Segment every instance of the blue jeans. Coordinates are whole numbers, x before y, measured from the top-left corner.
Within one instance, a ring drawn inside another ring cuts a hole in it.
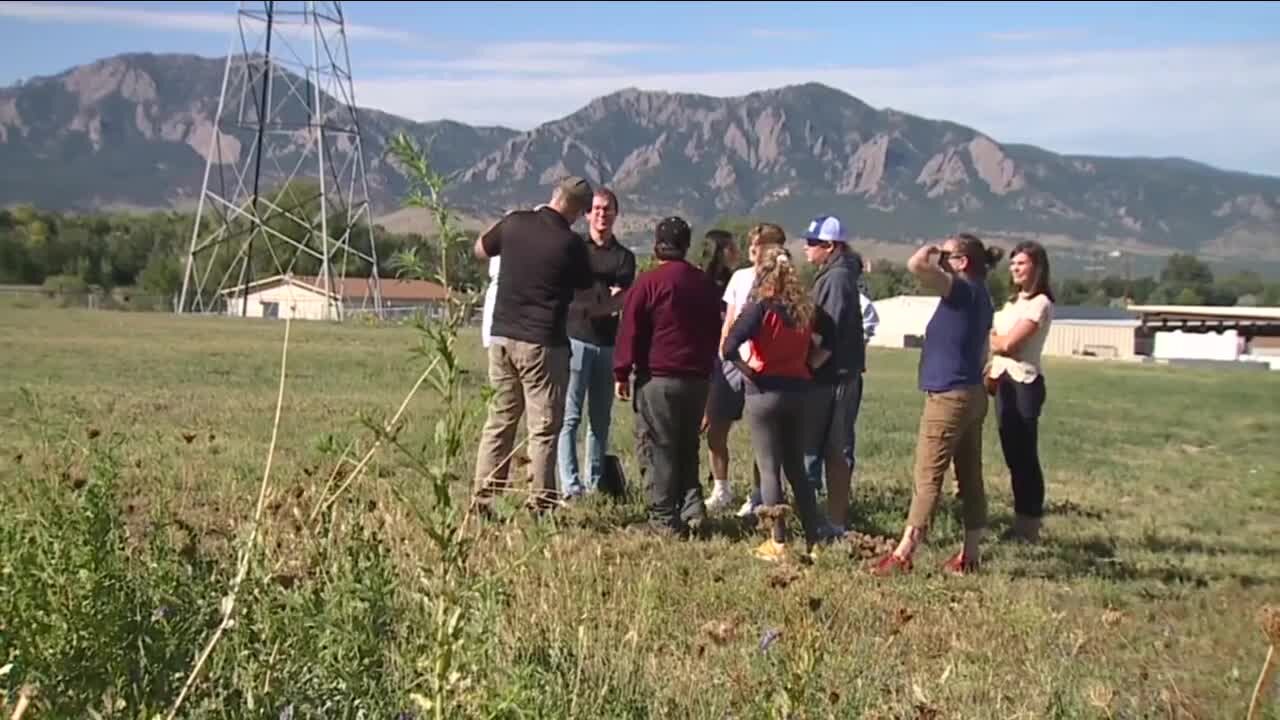
[[[824,487],[824,469],[844,465],[851,472],[855,465],[856,423],[861,405],[863,384],[861,374],[852,374],[836,385],[815,385],[811,391],[807,402],[805,467],[808,478],[815,491],[822,492]]]
[[[597,489],[604,470],[605,457],[607,453],[614,391],[612,367],[614,348],[610,346],[598,346],[571,338],[570,378],[566,394],[564,418],[558,442],[558,472],[561,492],[569,497]],[[589,430],[588,435],[589,475],[584,488],[579,469],[578,434],[584,402],[588,408]]]

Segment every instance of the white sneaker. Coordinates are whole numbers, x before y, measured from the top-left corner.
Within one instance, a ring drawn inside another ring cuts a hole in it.
[[[732,491],[727,482],[721,481],[716,481],[712,492],[705,504],[707,511],[713,513],[718,513],[726,510],[733,504],[734,500]]]
[[[740,508],[737,513],[737,516],[741,518],[745,518],[753,516],[758,505],[751,496],[749,497]]]

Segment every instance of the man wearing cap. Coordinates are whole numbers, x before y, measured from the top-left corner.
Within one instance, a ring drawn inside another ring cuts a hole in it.
[[[537,209],[511,212],[479,236],[473,251],[480,260],[502,257],[503,272],[495,294],[488,350],[488,377],[494,392],[479,443],[475,485],[476,501],[483,511],[494,495],[511,487],[509,474],[519,420],[527,412],[528,450],[532,486],[530,505],[534,510],[547,510],[557,503],[556,462],[557,442],[563,419],[565,396],[569,375],[570,347],[566,328],[568,309],[576,290],[592,287],[592,275],[583,238],[571,226],[591,208],[592,188],[582,177],[568,177],[559,183],[548,204]]]
[[[861,400],[862,374],[865,368],[865,345],[863,339],[863,319],[859,288],[863,267],[861,257],[849,247],[840,220],[833,216],[820,216],[812,221],[804,234],[807,260],[818,268],[812,292],[819,331],[823,338],[823,348],[831,353],[828,359],[814,370],[814,384],[807,407],[806,430],[806,474],[816,490],[821,488],[824,466],[828,489],[828,535],[843,535],[846,530],[851,481],[854,463],[854,428]]]
[[[627,293],[614,353],[614,376],[617,396],[624,401],[634,398],[638,455],[646,485],[646,502],[650,526],[661,532],[687,533],[693,524],[701,524],[706,513],[699,476],[701,422],[709,390],[711,373],[716,361],[721,316],[720,293],[710,277],[684,260],[693,237],[689,225],[677,216],[663,219],[656,228],[654,252],[660,266],[640,275]]]

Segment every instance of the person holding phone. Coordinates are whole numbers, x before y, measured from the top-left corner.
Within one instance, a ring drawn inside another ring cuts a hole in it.
[[[915,488],[904,532],[899,545],[870,568],[874,575],[911,571],[914,552],[924,540],[938,504],[945,475],[953,463],[963,506],[964,546],[943,565],[944,572],[967,575],[980,567],[980,548],[987,523],[987,504],[983,479],[982,448],[983,424],[988,411],[988,397],[984,382],[984,370],[993,318],[993,304],[986,283],[989,269],[998,263],[1003,253],[999,248],[987,248],[977,236],[964,233],[948,238],[943,244],[923,246],[907,262],[908,269],[924,286],[942,297],[927,327],[920,358],[918,384],[925,397],[917,438],[914,477]]]

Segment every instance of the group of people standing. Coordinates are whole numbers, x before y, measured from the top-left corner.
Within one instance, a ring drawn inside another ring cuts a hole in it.
[[[836,216],[816,217],[803,233],[805,260],[818,269],[811,288],[803,282],[782,227],[764,222],[747,232],[748,265],[739,269],[738,240],[720,229],[705,233],[703,266],[688,261],[693,229],[679,216],[659,221],[654,236],[655,268],[638,274],[635,257],[612,233],[620,209],[616,194],[575,176],[559,182],[548,204],[510,213],[477,237],[475,255],[491,263],[483,330],[493,394],[477,453],[475,503],[483,511],[494,496],[510,488],[518,422],[526,419],[532,509],[541,512],[597,489],[607,474],[613,400],[631,402],[635,411],[636,445],[650,527],[682,535],[735,503],[729,479],[728,434],[733,423],[744,419],[752,438],[753,488],[738,514],[770,517],[772,533],[754,552],[761,559],[778,560],[788,555],[788,523],[769,508],[795,507],[807,553],[846,533],[868,338],[875,325],[875,311],[863,288],[863,265]],[[1002,254],[967,233],[918,250],[907,266],[940,300],[922,348],[919,386],[926,396],[917,442],[914,495],[900,545],[871,568],[878,574],[909,570],[937,505],[945,472],[954,462],[965,519],[965,545],[944,566],[960,574],[977,568],[987,513],[982,474],[981,441],[989,394],[997,397],[1002,445],[1014,479],[1017,536],[1035,540],[1043,504],[1043,479],[1038,458],[1036,424],[1046,394],[1038,359],[1052,315],[1047,258],[1039,245],[1021,245],[1011,255],[1017,297],[996,314],[984,280]],[[589,433],[587,471],[579,468],[577,439],[585,407]],[[711,494],[705,501],[699,469],[704,434],[709,457]],[[579,236],[571,227],[586,214],[589,236]]]

